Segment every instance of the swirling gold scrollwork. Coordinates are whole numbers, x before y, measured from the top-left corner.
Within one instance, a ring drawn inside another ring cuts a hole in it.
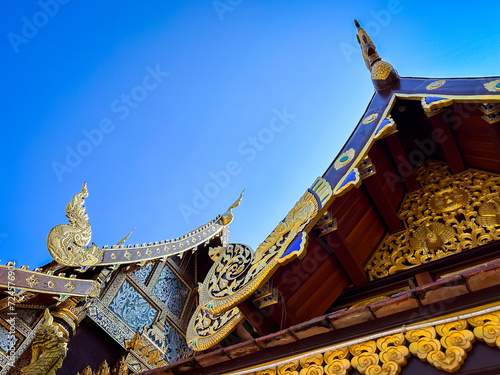
[[[304,358],[300,359],[300,367],[301,365],[300,375],[324,375],[324,370],[322,365],[323,363],[323,354],[317,354]]]
[[[471,169],[452,176],[443,162],[430,161],[416,169],[416,176],[423,188],[406,196],[399,212],[399,217],[405,226],[405,231],[386,235],[365,268],[371,279],[376,279],[473,248],[500,239],[500,175]]]
[[[407,359],[412,355],[427,363],[439,369],[450,373],[458,371],[466,358],[467,352],[471,350],[475,339],[486,342],[490,346],[497,346],[500,350],[500,311],[494,311],[463,320],[453,320],[440,324],[426,322],[425,327],[419,324],[420,328],[401,333],[383,336],[374,341],[368,341],[349,346],[347,342],[335,345],[336,349],[326,348],[323,354],[319,352],[299,354],[295,357],[289,358],[287,362],[270,363],[268,368],[252,374],[273,375],[309,375],[347,375],[351,367],[364,375],[397,375],[407,363]],[[474,333],[470,332],[469,325],[474,327]]]
[[[417,357],[426,362],[427,355],[433,351],[438,351],[441,349],[441,345],[440,341],[436,339],[436,331],[434,327],[428,327],[423,329],[413,330],[406,333],[406,338],[410,343],[409,349],[412,354]]]
[[[216,272],[213,273],[208,288],[203,288],[200,282],[200,304],[210,309],[210,299],[221,299],[233,294],[238,290],[240,286],[245,280],[243,276],[252,263],[254,253],[248,246],[241,244],[230,244],[226,247],[219,247],[220,253],[216,263],[217,265]]]
[[[500,350],[500,312],[497,311],[477,317],[468,319],[469,324],[474,327],[474,334],[478,340],[483,341],[490,346],[495,346]]]
[[[325,374],[330,375],[346,375],[351,368],[351,364],[348,358],[349,358],[350,354],[347,348],[341,348],[337,350],[330,351],[324,352],[325,367],[324,365]]]
[[[306,225],[318,210],[318,204],[316,199],[309,191],[300,199],[286,217],[257,249],[254,255],[248,246],[237,244],[230,244],[220,252],[216,261],[208,273],[204,281],[200,286],[200,305],[212,313],[217,314],[233,307],[250,296],[266,282],[276,268],[280,266],[283,262],[282,256],[296,236]]]
[[[454,322],[443,324],[439,324],[435,327],[430,327],[411,331],[406,334],[406,338],[411,342],[410,347],[411,353],[422,360],[427,362],[438,369],[451,373],[457,371],[463,363],[468,353],[472,348],[472,344],[475,340],[474,334],[467,329],[468,325],[466,320],[460,320]],[[441,336],[440,342],[436,338],[436,333]],[[445,348],[444,353],[441,349],[441,346]]]
[[[355,345],[349,347],[349,350],[353,356],[351,360],[351,364],[356,370],[362,374],[365,374],[367,368],[371,366],[378,365],[379,361],[379,357],[377,353],[377,346],[375,341],[369,341],[364,343]]]
[[[497,199],[493,199],[484,203],[479,207],[478,211],[478,215],[477,222],[481,225],[486,227],[500,225],[500,201]]]
[[[300,361],[296,360],[277,367],[279,368],[277,368],[278,375],[299,375],[299,371],[298,370],[299,366],[299,362]]]
[[[216,344],[226,337],[244,317],[236,306],[235,307],[221,314],[211,314],[206,310],[202,310],[199,305],[190,320],[186,333],[186,340],[190,349],[198,351],[204,350]]]
[[[66,211],[66,215],[70,224],[58,225],[51,229],[48,235],[47,242],[48,249],[52,257],[60,264],[73,267],[90,266],[98,263],[102,260],[103,250],[93,243],[91,246],[85,247],[90,242],[91,236],[91,228],[89,223],[88,216],[85,212],[84,199],[88,197],[88,192],[86,183],[84,183],[81,192],[74,195],[72,201],[67,204]]]

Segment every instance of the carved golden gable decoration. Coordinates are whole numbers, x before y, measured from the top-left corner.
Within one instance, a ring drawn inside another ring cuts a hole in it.
[[[416,171],[416,176],[422,188],[406,196],[399,212],[399,216],[405,227],[404,231],[386,235],[365,268],[372,280],[376,279],[460,252],[480,246],[492,241],[500,239],[500,176],[492,173],[471,169],[452,176],[444,163],[432,161],[421,165]]]

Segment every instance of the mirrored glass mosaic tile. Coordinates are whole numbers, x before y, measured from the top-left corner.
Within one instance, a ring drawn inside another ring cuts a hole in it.
[[[6,353],[8,353],[10,349],[12,342],[15,345],[19,339],[14,335],[10,334],[9,330],[2,326],[0,326],[0,349],[1,349]]]
[[[173,363],[185,357],[186,354],[189,350],[184,337],[174,328],[167,322],[165,322],[165,343],[166,345],[165,358],[169,363]]]
[[[145,326],[148,327],[153,323],[158,313],[158,311],[133,287],[129,282],[125,281],[120,288],[110,305],[109,308],[125,322],[129,327],[135,331],[140,330]]]
[[[154,266],[154,264],[150,264],[150,265],[145,266],[138,269],[139,270],[134,271],[134,273],[140,281],[144,284],[146,283],[146,281]]]
[[[154,288],[153,292],[170,310],[173,314],[180,318],[184,305],[189,294],[189,289],[173,272],[167,265],[164,266],[158,281]]]

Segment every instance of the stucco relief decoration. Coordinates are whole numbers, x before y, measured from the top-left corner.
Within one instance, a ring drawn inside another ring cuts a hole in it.
[[[405,231],[387,235],[365,267],[371,279],[379,278],[482,245],[500,238],[500,176],[472,169],[452,176],[445,165],[439,162],[431,162],[417,169],[416,176],[423,188],[406,196],[399,211],[399,217],[405,226]]]

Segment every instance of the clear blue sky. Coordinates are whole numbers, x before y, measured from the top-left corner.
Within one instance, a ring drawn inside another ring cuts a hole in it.
[[[29,265],[31,269],[52,260],[46,248],[46,236],[53,226],[66,223],[65,206],[86,180],[90,194],[86,204],[96,245],[113,245],[133,227],[137,228],[127,243],[158,241],[180,236],[223,212],[246,189],[242,205],[235,210],[235,219],[231,227],[231,240],[256,247],[268,235],[318,175],[322,175],[349,136],[374,92],[357,44],[352,18],[357,18],[373,38],[382,57],[393,64],[402,76],[450,77],[499,75],[500,41],[497,18],[500,13],[500,3],[491,0],[478,6],[452,1],[425,3],[414,1],[303,1],[111,1],[46,0],[25,2],[11,0],[2,2],[0,51],[2,64],[0,239],[0,259]]]

